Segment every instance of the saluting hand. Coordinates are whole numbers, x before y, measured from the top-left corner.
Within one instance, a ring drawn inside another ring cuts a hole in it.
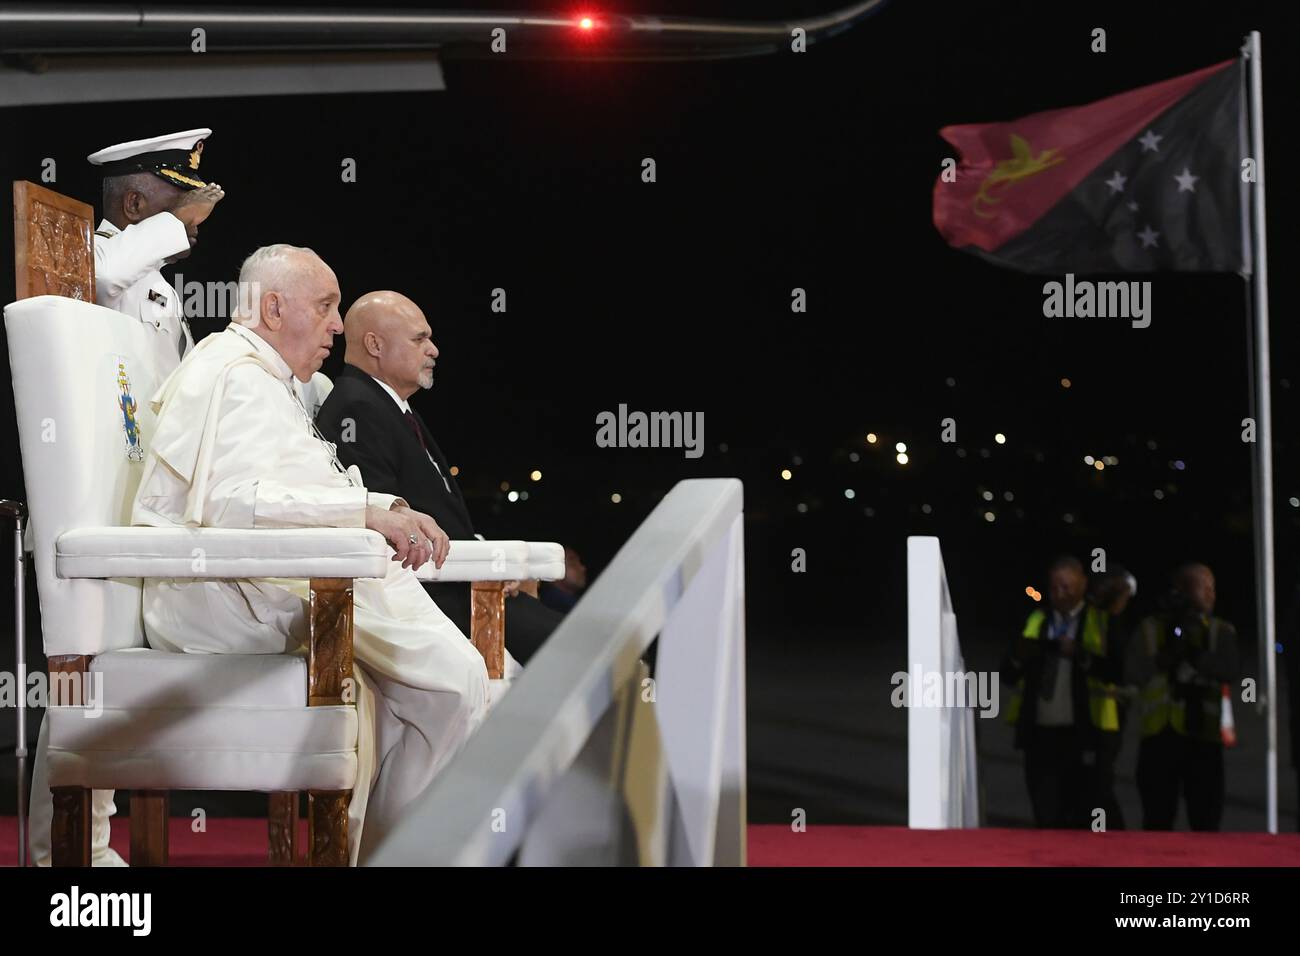
[[[224,198],[224,190],[218,183],[211,183],[207,185],[184,193],[170,211],[188,227],[197,226],[207,219],[217,202]]]

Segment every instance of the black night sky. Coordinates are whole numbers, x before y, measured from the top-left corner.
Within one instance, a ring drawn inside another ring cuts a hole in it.
[[[886,694],[888,675],[848,675],[836,661],[843,647],[889,641],[905,652],[907,534],[940,536],[962,633],[1008,635],[1021,623],[1051,555],[1100,547],[1138,576],[1140,604],[1160,591],[1166,571],[1192,557],[1219,573],[1219,612],[1240,627],[1253,673],[1255,629],[1250,453],[1239,424],[1249,413],[1245,285],[1236,275],[1149,275],[1154,284],[1152,327],[1134,330],[1122,319],[1044,319],[1041,278],[1003,270],[946,246],[930,221],[931,189],[949,149],[936,133],[944,124],[993,121],[1094,100],[1234,57],[1250,28],[1264,34],[1279,608],[1284,613],[1300,579],[1296,420],[1300,387],[1291,269],[1296,196],[1287,171],[1299,58],[1273,4],[1191,2],[1135,4],[954,3],[898,0],[856,28],[800,54],[700,63],[555,63],[481,59],[446,63],[443,93],[153,102],[3,110],[2,178],[39,180],[43,157],[58,160],[58,191],[100,204],[87,154],[111,143],[209,125],[204,171],[228,190],[182,269],[188,278],[230,280],[252,248],[279,240],[313,247],[338,272],[345,304],[371,288],[397,288],[423,305],[441,352],[435,389],[414,399],[454,464],[484,534],[569,542],[596,573],[678,479],[735,475],[745,482],[749,643],[771,660],[818,659],[828,688],[869,680]],[[598,449],[595,415],[623,403],[631,409],[704,412],[706,453],[695,461],[672,449]],[[618,0],[600,8],[703,16],[784,17],[826,10],[826,0],[748,3]],[[1,497],[22,497],[12,405],[0,401]],[[942,418],[956,418],[958,443],[939,442]],[[1092,28],[1107,29],[1108,52],[1089,52]],[[808,313],[791,314],[792,288],[807,290]],[[490,311],[493,288],[507,289],[508,313]],[[357,183],[339,181],[344,157],[357,159]],[[791,549],[806,549],[807,573],[791,573]],[[641,182],[642,158],[656,159],[658,182]],[[527,501],[507,502],[500,482],[531,492]],[[0,269],[0,298],[13,299],[13,274]],[[10,596],[0,589],[0,627],[8,634]],[[1084,464],[1085,455],[1119,459],[1103,472]],[[12,262],[10,233],[0,229],[0,262]],[[505,7],[543,11],[556,4],[511,0]],[[895,442],[907,443],[908,465],[895,461]],[[196,335],[224,321],[195,322]]]

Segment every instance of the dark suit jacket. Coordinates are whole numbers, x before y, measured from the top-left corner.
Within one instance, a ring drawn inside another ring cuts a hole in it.
[[[464,498],[446,460],[428,428],[420,421],[428,450],[445,476],[450,492],[404,418],[400,408],[378,382],[354,366],[345,364],[317,417],[317,425],[327,439],[337,444],[337,454],[343,465],[358,465],[367,490],[402,496],[414,510],[431,515],[452,540],[474,538],[474,529]],[[345,437],[344,424],[349,418],[352,423]]]
[[[473,539],[473,525],[461,491],[431,433],[417,415],[428,450],[446,478],[446,486],[394,400],[371,376],[346,363],[333,388],[317,415],[317,426],[326,438],[336,443],[338,458],[346,465],[358,465],[366,489],[401,496],[416,510],[432,516],[452,540]],[[506,601],[507,645],[516,659],[525,664],[560,622],[562,616],[525,593]],[[464,583],[424,582],[425,590],[464,634],[470,634],[471,619],[470,590]],[[344,425],[350,418],[351,424],[345,437]]]

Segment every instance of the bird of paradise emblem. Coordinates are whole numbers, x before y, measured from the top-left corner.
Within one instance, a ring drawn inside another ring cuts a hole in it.
[[[118,405],[123,417],[123,424],[127,445],[127,458],[132,461],[143,461],[144,455],[138,421],[136,417],[137,403],[131,393],[131,385],[123,362],[118,363],[117,383],[121,393],[118,400]]]
[[[1010,134],[1012,157],[998,161],[991,172],[984,178],[973,201],[973,210],[976,215],[987,219],[996,217],[998,210],[989,208],[1002,201],[1005,190],[1016,182],[1037,174],[1065,160],[1058,149],[1047,149],[1034,156],[1030,145],[1022,136]]]

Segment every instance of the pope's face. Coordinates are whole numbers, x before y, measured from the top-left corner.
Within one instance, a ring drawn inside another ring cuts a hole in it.
[[[285,293],[281,293],[280,312],[281,325],[276,344],[278,350],[299,381],[306,382],[319,370],[332,349],[334,338],[344,330],[339,312],[340,292],[336,277],[331,269],[317,258],[303,254],[301,270],[297,270],[297,279]]]
[[[432,388],[434,369],[439,351],[432,340],[430,327],[422,312],[412,303],[393,316],[384,336],[383,349],[378,359],[380,377],[405,399],[419,389]]]

